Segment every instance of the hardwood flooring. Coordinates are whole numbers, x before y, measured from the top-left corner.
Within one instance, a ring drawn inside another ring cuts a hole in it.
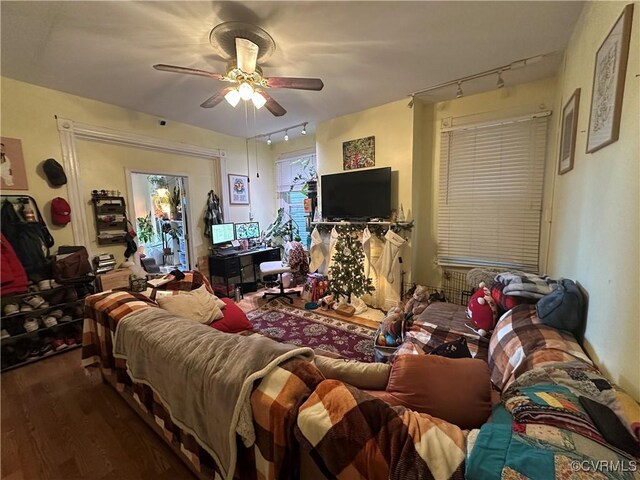
[[[191,472],[171,450],[117,394],[110,386],[103,384],[97,371],[88,377],[80,366],[80,349],[69,352],[4,373],[0,376],[1,388],[1,480],[65,480],[80,479],[103,480],[191,480],[195,478]]]

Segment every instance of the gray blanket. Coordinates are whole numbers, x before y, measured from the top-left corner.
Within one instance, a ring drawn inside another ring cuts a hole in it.
[[[113,351],[114,357],[126,359],[128,372],[133,381],[149,385],[160,398],[178,426],[193,435],[203,448],[212,455],[226,480],[233,477],[236,461],[236,432],[241,436],[246,446],[251,446],[255,440],[251,410],[249,399],[254,381],[262,378],[282,362],[297,355],[313,358],[313,349],[281,344],[267,338],[255,336],[248,337],[222,333],[208,326],[177,317],[161,309],[151,308],[134,312],[120,320],[116,329]]]

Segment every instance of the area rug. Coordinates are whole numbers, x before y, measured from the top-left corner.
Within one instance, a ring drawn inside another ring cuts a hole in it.
[[[310,347],[320,351],[319,353],[326,352],[345,358],[353,359],[365,362],[373,362],[373,338],[375,329],[322,315],[317,311],[301,310],[277,300],[272,300],[266,304],[248,313],[247,317],[252,324],[254,331],[281,342]]]

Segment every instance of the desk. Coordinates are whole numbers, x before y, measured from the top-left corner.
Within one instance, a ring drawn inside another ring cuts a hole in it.
[[[238,277],[238,282],[231,282],[233,284],[240,284],[242,288],[242,293],[249,292],[257,290],[257,281],[259,277],[259,264],[268,261],[281,260],[280,247],[271,247],[269,248],[261,248],[249,250],[239,250],[229,255],[222,255],[214,254],[209,256],[210,281],[216,292],[229,296],[233,295],[230,286],[230,280]],[[225,286],[224,292],[215,289],[215,284],[220,282],[215,282],[214,277],[222,278]]]

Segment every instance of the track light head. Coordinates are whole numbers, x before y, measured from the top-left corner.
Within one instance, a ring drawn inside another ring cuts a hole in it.
[[[462,85],[459,81],[457,85],[456,98],[461,98],[463,95]]]
[[[288,132],[289,131],[285,130],[284,140],[287,141],[289,140]]]
[[[307,123],[304,123],[303,126],[303,128],[301,132],[302,135],[306,135],[307,134],[306,127]]]
[[[498,73],[497,88],[503,88],[505,85],[504,81],[501,76],[502,72],[503,71],[499,71]]]
[[[271,145],[272,144],[271,135],[269,135],[267,139],[267,145]]]

